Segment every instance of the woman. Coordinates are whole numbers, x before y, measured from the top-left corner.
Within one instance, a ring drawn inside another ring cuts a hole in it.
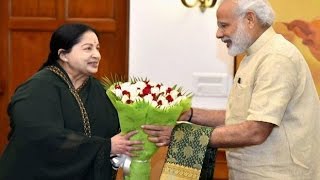
[[[50,45],[50,52],[47,60],[39,71],[27,81],[18,87],[8,107],[8,112],[12,129],[9,135],[9,143],[0,160],[0,180],[8,180],[39,180],[101,180],[111,179],[114,174],[110,160],[111,154],[124,154],[132,156],[134,151],[141,150],[141,142],[129,140],[137,132],[131,132],[125,135],[119,134],[119,124],[117,112],[106,95],[105,91],[99,81],[92,77],[98,70],[100,58],[98,37],[96,31],[87,25],[79,24],[65,24],[58,28],[52,35]]]

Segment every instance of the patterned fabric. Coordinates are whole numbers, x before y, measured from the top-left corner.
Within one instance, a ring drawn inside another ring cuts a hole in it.
[[[210,137],[213,130],[212,128],[197,125],[186,123],[181,123],[176,125],[172,132],[171,142],[169,146],[165,164],[160,178],[162,180],[173,179],[177,180],[181,179],[186,180],[194,180],[199,179],[202,167]]]

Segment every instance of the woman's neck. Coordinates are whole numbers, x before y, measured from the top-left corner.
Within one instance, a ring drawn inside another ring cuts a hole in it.
[[[86,82],[86,81],[89,77],[89,76],[85,74],[81,74],[80,72],[76,72],[70,68],[67,64],[63,63],[59,63],[60,65],[64,70],[67,74],[74,88],[77,89],[80,87],[81,87],[82,84]]]
[[[82,84],[86,82],[88,78],[88,76],[84,76],[78,77],[80,76],[74,77],[73,77],[69,74],[68,74],[71,81],[75,89],[77,89],[82,86]]]

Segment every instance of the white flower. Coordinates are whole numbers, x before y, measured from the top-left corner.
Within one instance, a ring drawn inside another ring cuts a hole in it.
[[[172,90],[170,93],[170,94],[174,99],[178,97],[179,92],[176,90]]]
[[[121,99],[121,100],[123,103],[127,103],[128,99],[129,101],[130,99],[128,95],[123,95]]]
[[[146,87],[146,83],[142,81],[139,81],[134,84],[136,87],[136,89],[140,89],[141,90],[145,88]]]
[[[182,93],[176,89],[166,86],[162,84],[146,81],[137,81],[135,82],[126,82],[117,84],[111,91],[117,97],[124,103],[129,104],[141,101],[148,103],[153,107],[162,109],[166,109],[171,107],[179,103],[188,97],[184,95],[181,95]]]
[[[143,100],[149,103],[152,103],[153,99],[153,96],[150,94],[149,94],[145,96],[144,95]]]
[[[121,98],[123,94],[122,95],[122,90],[120,89],[113,89],[113,91],[112,91],[116,96]]]
[[[155,94],[159,94],[160,93],[160,89],[157,87],[152,87],[151,89],[151,93]]]
[[[168,88],[168,87],[163,85],[163,86],[160,87],[160,92],[162,92],[166,93],[166,91]]]

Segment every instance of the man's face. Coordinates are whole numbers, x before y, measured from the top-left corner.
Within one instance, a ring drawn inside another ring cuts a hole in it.
[[[234,9],[236,5],[234,2],[230,1],[225,1],[219,8],[217,12],[217,17],[218,29],[216,35],[216,37],[222,40],[227,46],[229,55],[234,56],[244,52],[251,44],[252,40],[250,34],[248,33],[244,22],[245,22],[243,17],[239,17],[234,15]]]
[[[229,55],[234,56],[235,56],[242,53],[249,47],[251,43],[251,39],[250,35],[246,30],[244,26],[240,21],[235,32],[229,36],[222,36],[221,39],[223,42],[227,43],[228,51]]]

